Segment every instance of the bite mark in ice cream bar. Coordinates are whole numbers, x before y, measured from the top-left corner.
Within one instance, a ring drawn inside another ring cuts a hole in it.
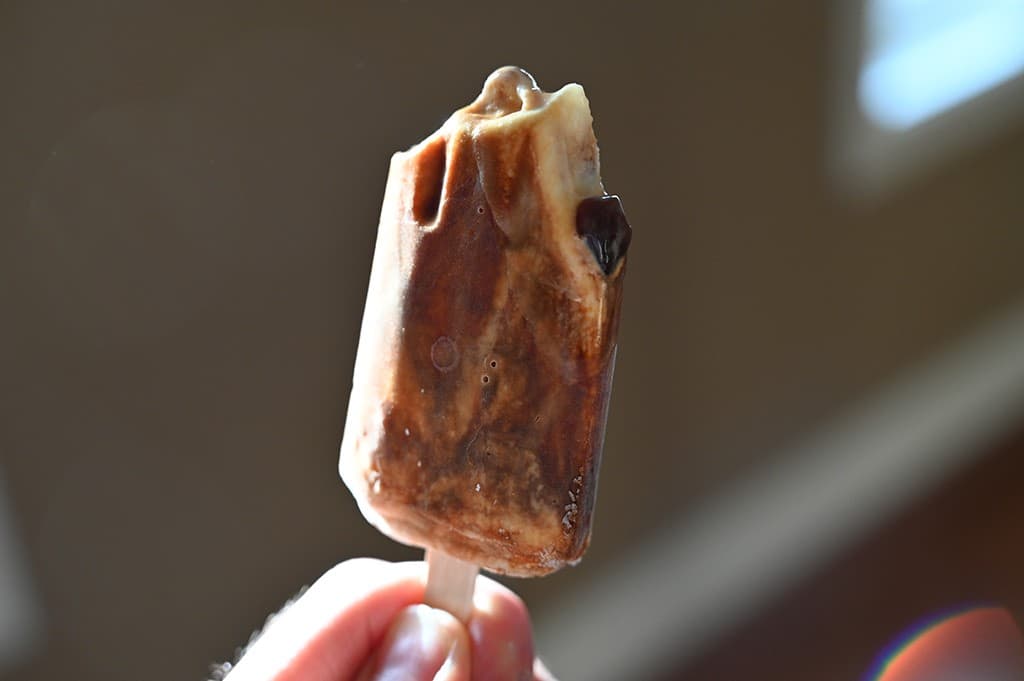
[[[580,85],[570,84],[553,93],[542,93],[528,72],[507,66],[490,75],[476,101],[454,113],[437,132],[391,161],[369,286],[340,461],[341,473],[367,519],[391,538],[501,573],[524,576],[544,574],[579,560],[589,542],[631,230],[617,198],[604,193],[588,101]]]

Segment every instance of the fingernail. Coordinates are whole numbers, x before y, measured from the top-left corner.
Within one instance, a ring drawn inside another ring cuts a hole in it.
[[[459,678],[458,668],[468,668],[468,639],[462,624],[448,613],[423,605],[415,605],[402,610],[396,618],[385,637],[376,670],[372,678],[376,681],[431,681],[444,678]]]

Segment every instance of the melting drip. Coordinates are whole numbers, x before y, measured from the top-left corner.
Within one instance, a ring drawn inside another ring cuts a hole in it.
[[[606,195],[583,199],[577,209],[576,224],[577,232],[585,241],[605,275],[611,275],[615,270],[619,262],[626,254],[631,240],[632,230],[625,216],[618,195]]]

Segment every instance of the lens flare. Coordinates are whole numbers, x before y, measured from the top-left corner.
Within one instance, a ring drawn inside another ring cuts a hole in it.
[[[987,607],[962,608],[931,617],[912,628],[885,650],[864,681],[1019,681],[1024,678],[1024,638],[1010,613],[1005,608]]]

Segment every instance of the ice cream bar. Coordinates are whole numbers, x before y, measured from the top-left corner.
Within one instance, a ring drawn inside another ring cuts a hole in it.
[[[553,93],[542,92],[526,71],[506,66],[491,74],[477,100],[456,112],[425,141],[392,157],[379,226],[340,459],[340,472],[368,521],[397,541],[442,552],[494,572],[521,576],[542,575],[578,560],[588,545],[611,385],[624,272],[631,233],[618,198],[604,193],[588,101],[580,85],[570,84]]]

